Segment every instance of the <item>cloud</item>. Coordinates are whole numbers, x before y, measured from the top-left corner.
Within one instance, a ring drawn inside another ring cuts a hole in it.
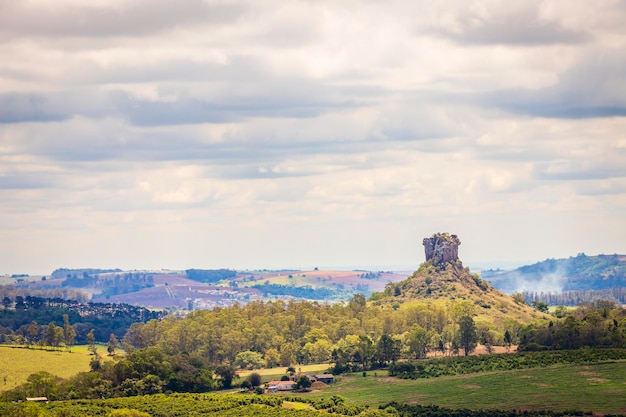
[[[234,2],[220,3],[197,0],[187,1],[182,8],[180,4],[166,0],[124,2],[118,1],[85,3],[70,1],[57,1],[54,5],[44,1],[16,2],[4,0],[0,4],[0,37],[7,39],[18,37],[45,37],[50,36],[73,37],[120,37],[141,35],[196,25],[223,25],[232,22],[242,15],[245,10],[243,6]]]
[[[71,116],[57,110],[54,105],[50,103],[46,96],[42,94],[34,93],[27,94],[21,93],[0,94],[0,123],[18,123],[28,121],[48,122],[65,120]]]
[[[519,260],[596,251],[620,251],[626,204],[624,186],[626,107],[623,9],[616,2],[574,3],[473,1],[358,3],[247,1],[135,2],[62,0],[51,5],[44,1],[0,2],[0,194],[0,230],[5,238],[0,247],[4,268],[28,268],[36,262],[50,269],[79,257],[81,262],[99,264],[103,251],[114,265],[208,267],[273,265],[378,263],[410,264],[421,261],[421,238],[442,229],[461,234],[469,266],[473,259]],[[492,247],[509,235],[512,247]]]
[[[584,57],[578,64],[562,74],[558,82],[554,85],[533,90],[506,90],[494,92],[485,95],[484,103],[519,113],[542,117],[570,119],[613,117],[621,117],[626,116],[626,82],[622,74],[622,70],[626,64],[626,54],[616,51],[595,51],[594,53]]]

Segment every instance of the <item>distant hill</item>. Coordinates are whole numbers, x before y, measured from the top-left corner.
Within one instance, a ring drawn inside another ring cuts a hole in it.
[[[528,291],[550,293],[557,293],[567,291],[573,291],[606,290],[621,287],[626,287],[626,255],[606,255],[588,256],[580,253],[578,256],[565,259],[549,259],[530,265],[520,267],[511,271],[493,270],[482,271],[481,277],[488,281],[496,288],[507,293]]]

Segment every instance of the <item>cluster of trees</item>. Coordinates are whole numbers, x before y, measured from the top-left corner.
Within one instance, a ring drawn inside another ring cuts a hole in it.
[[[67,316],[75,332],[76,343],[83,344],[87,343],[87,335],[94,329],[96,341],[106,343],[112,334],[121,339],[133,323],[142,322],[163,317],[165,313],[158,311],[152,311],[145,308],[124,304],[94,303],[86,303],[58,298],[53,299],[19,295],[14,298],[5,295],[2,299],[2,309],[0,309],[0,343],[47,344],[44,335],[51,323],[58,327],[63,327]]]
[[[95,288],[103,290],[96,296],[106,298],[116,295],[140,291],[141,289],[154,287],[154,279],[152,274],[140,273],[129,273],[109,275],[91,275],[86,271],[79,275],[75,274],[67,276],[61,285],[62,287],[85,288]]]
[[[233,278],[237,276],[237,271],[228,269],[189,269],[184,271],[189,279],[205,283],[216,283],[223,280],[228,280]]]
[[[75,269],[65,268],[58,268],[52,272],[51,277],[56,279],[63,278],[67,278],[71,276],[87,274],[88,275],[96,275],[108,273],[118,273],[123,271],[120,269],[108,269],[86,268]]]
[[[433,358],[426,361],[403,361],[389,365],[389,374],[403,379],[415,379],[468,374],[483,372],[504,371],[520,369],[541,368],[561,364],[583,364],[622,360],[626,359],[626,351],[622,349],[589,348],[585,349],[535,352],[523,352],[504,354],[481,355]]]
[[[27,297],[35,297],[45,299],[50,299],[73,300],[82,303],[87,303],[90,299],[89,295],[77,289],[56,287],[57,288],[48,288],[34,287],[38,282],[27,282],[18,286],[12,285],[0,285],[0,299],[8,298],[10,300],[14,300],[19,296],[24,299]]]
[[[256,284],[250,287],[260,290],[266,296],[270,295],[279,296],[287,296],[299,298],[303,298],[313,300],[322,300],[336,298],[344,293],[324,287],[320,288],[314,288],[310,286],[297,286],[291,285],[271,284],[268,282],[261,284]]]
[[[573,290],[558,292],[537,292],[525,291],[521,293],[528,304],[540,302],[555,306],[561,305],[566,306],[576,306],[582,303],[592,303],[599,300],[611,300],[621,304],[626,304],[626,287],[615,288],[596,290]]]
[[[462,300],[452,301],[442,300],[407,303],[397,310],[387,306],[367,306],[364,295],[355,295],[348,303],[328,304],[306,301],[289,301],[255,302],[242,306],[194,311],[182,320],[173,317],[132,324],[122,341],[126,349],[139,349],[157,345],[165,351],[205,357],[211,365],[229,364],[252,369],[267,366],[288,366],[296,364],[335,362],[338,369],[367,369],[389,363],[401,357],[419,358],[434,350],[446,355],[460,350],[467,355],[480,340],[489,345],[506,344],[506,333],[510,344],[522,325],[514,321],[506,324],[511,329],[492,329],[483,324],[476,324],[472,317],[476,308],[476,304]]]
[[[569,311],[563,307],[557,307],[555,315],[562,318],[542,325],[536,323],[526,326],[520,333],[519,350],[573,349],[584,347],[611,347],[622,348],[626,346],[626,310],[611,301],[603,301],[599,300],[594,303],[588,303],[580,304],[575,310]]]

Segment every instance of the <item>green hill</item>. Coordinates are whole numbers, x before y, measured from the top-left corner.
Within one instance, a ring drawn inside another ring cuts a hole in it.
[[[491,270],[483,272],[482,277],[491,282],[493,286],[508,293],[515,291],[539,291],[548,292],[604,290],[621,287],[626,287],[626,255],[606,255],[588,256],[584,254],[579,255],[565,259],[549,259],[530,265],[523,266],[511,271]]]

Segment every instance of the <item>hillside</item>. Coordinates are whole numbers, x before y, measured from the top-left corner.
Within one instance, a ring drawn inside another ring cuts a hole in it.
[[[472,311],[478,324],[483,324],[489,327],[503,328],[508,321],[527,323],[536,319],[547,319],[547,316],[526,304],[518,302],[510,296],[499,291],[459,264],[447,264],[444,268],[440,268],[427,261],[410,277],[396,284],[389,284],[384,292],[373,295],[371,299],[375,305],[383,305],[388,304],[400,309],[409,308],[417,302],[425,302],[448,305],[456,304]]]
[[[487,281],[483,280],[476,274],[471,274],[468,268],[464,268],[458,256],[456,247],[461,243],[455,235],[441,234],[435,234],[431,239],[436,239],[434,253],[428,245],[426,249],[426,262],[422,263],[412,276],[401,282],[388,284],[384,292],[375,294],[370,298],[375,305],[390,305],[396,308],[405,308],[417,302],[427,302],[435,304],[456,304],[470,310],[476,318],[477,322],[492,327],[503,328],[505,323],[512,320],[522,323],[527,323],[535,319],[547,319],[547,316],[528,305],[517,301],[513,298],[491,286]],[[443,250],[437,247],[443,245]]]
[[[557,293],[565,291],[577,291],[604,290],[621,287],[626,287],[626,255],[606,255],[588,256],[584,254],[579,255],[565,259],[549,259],[530,265],[523,266],[511,271],[493,270],[483,271],[482,277],[491,282],[493,286],[504,292],[525,291],[548,292]]]

